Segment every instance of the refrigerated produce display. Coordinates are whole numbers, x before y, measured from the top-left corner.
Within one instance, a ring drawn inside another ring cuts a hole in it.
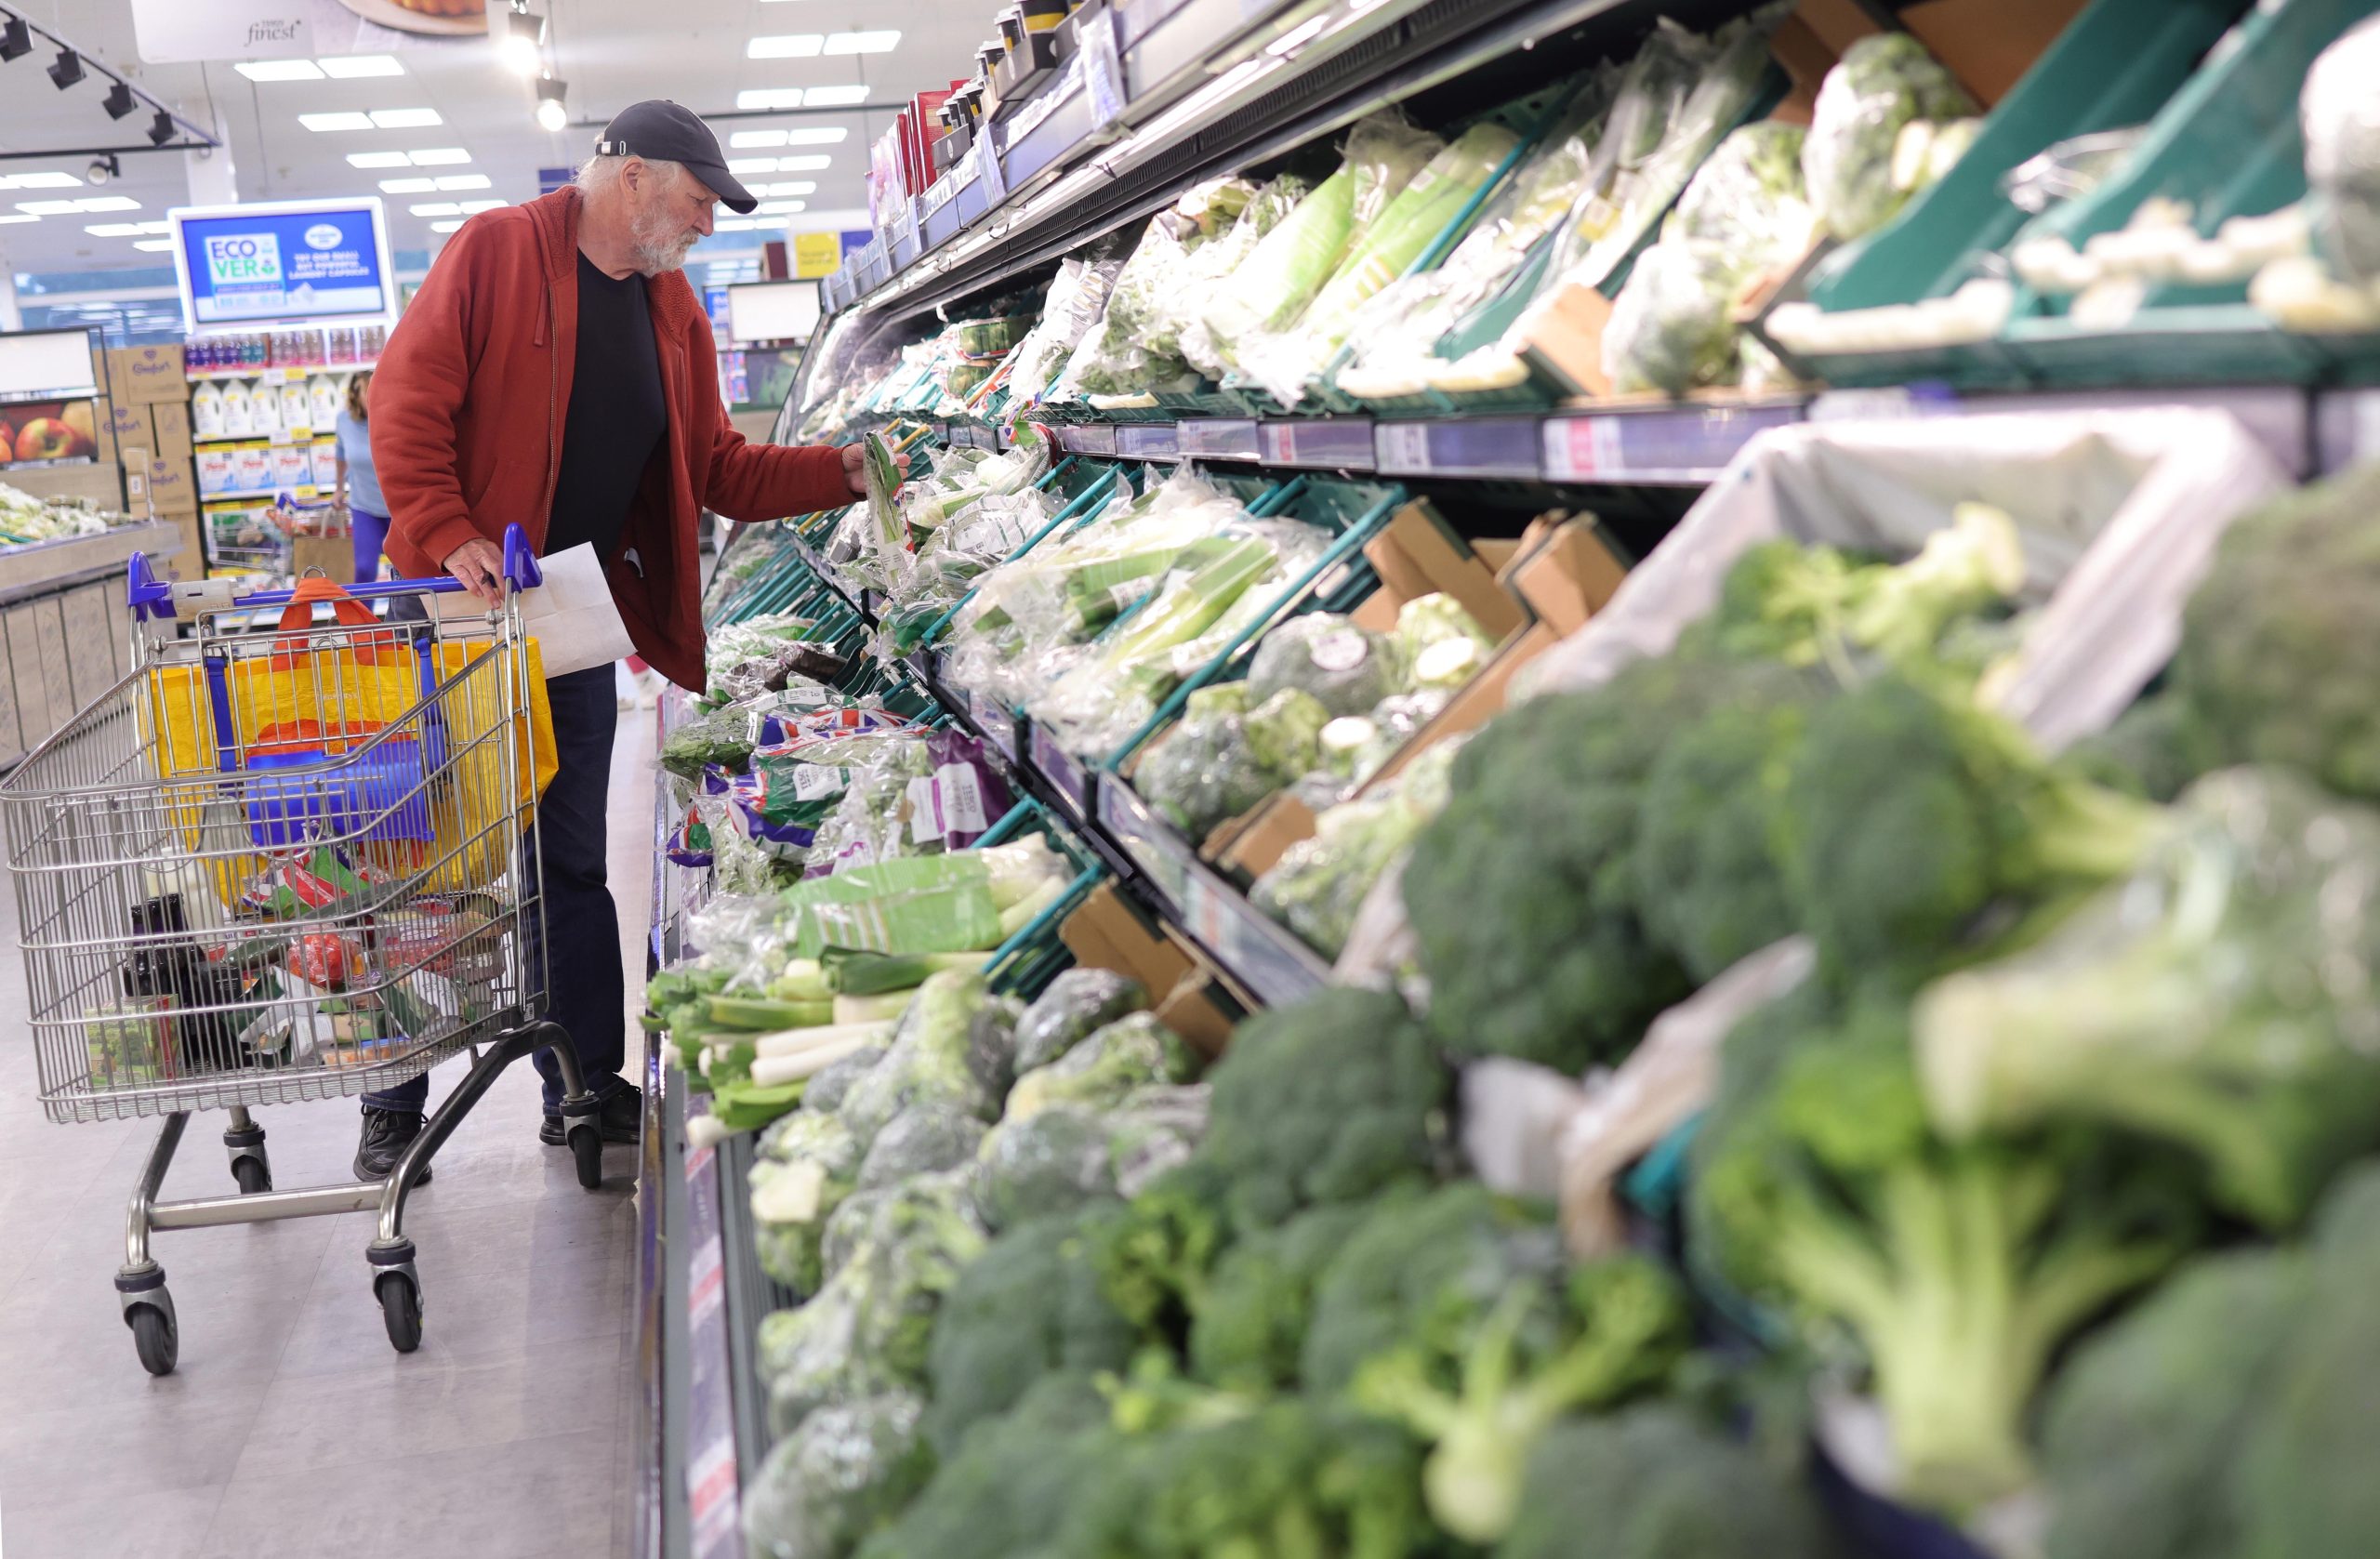
[[[2380,760],[2368,684],[2380,476],[2372,12],[2353,0],[1835,4],[1108,4],[1014,20],[932,116],[941,136],[882,152],[877,240],[833,277],[775,442],[865,445],[868,494],[846,509],[736,529],[709,581],[707,688],[663,707],[642,1208],[650,1553],[793,1558],[2152,1559],[2380,1553],[2380,1512],[2354,1466],[2380,1429],[2366,1275],[2380,1246]]]

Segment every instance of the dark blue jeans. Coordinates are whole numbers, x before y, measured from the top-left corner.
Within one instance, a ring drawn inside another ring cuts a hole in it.
[[[626,1086],[619,1074],[626,1059],[625,994],[616,908],[607,887],[606,804],[617,711],[614,667],[606,665],[550,679],[547,681],[559,767],[537,807],[537,831],[544,869],[540,911],[526,917],[529,978],[546,970],[549,1018],[568,1032],[591,1092],[600,1100]],[[363,1097],[365,1107],[420,1112],[428,1097],[427,1077]],[[560,1068],[548,1051],[539,1050],[533,1061],[543,1077],[546,1110],[555,1112],[562,1097]],[[541,943],[547,958],[536,957]]]

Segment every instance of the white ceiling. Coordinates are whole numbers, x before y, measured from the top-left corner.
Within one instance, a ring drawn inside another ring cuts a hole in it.
[[[141,65],[134,41],[131,0],[9,0],[9,4],[196,123],[224,126],[241,200],[334,197],[379,192],[379,179],[482,174],[490,187],[448,192],[387,193],[394,249],[434,249],[443,240],[411,205],[492,199],[518,202],[537,194],[537,169],[579,161],[599,135],[592,126],[549,135],[534,125],[531,84],[501,64],[490,40],[412,38],[357,19],[340,0],[314,0],[317,52],[393,53],[405,73],[383,78],[258,83],[224,63]],[[572,120],[602,119],[641,98],[668,97],[708,115],[733,110],[742,90],[865,84],[866,110],[714,122],[723,146],[739,130],[845,128],[840,144],[729,151],[730,157],[826,154],[826,168],[746,175],[747,183],[812,180],[802,214],[767,218],[768,230],[713,238],[705,254],[752,247],[781,231],[864,227],[866,150],[907,96],[969,73],[975,46],[993,32],[994,0],[530,0],[533,11],[550,17],[545,64],[566,86]],[[167,207],[191,203],[192,183],[182,154],[123,155],[122,176],[99,189],[0,190],[0,216],[18,215],[18,202],[112,196],[138,200],[139,209],[45,216],[33,222],[0,223],[0,272],[86,271],[171,263],[167,254],[137,250],[141,235],[93,236],[86,226],[161,220]],[[52,55],[42,50],[0,67],[0,151],[140,144],[146,115],[112,123],[99,105],[107,85],[94,76],[61,94],[44,74]],[[902,36],[890,53],[749,59],[746,46],[755,35],[892,30]],[[301,112],[434,109],[443,124],[416,129],[314,132],[299,124]],[[457,147],[469,152],[469,165],[364,171],[349,165],[348,153]],[[54,169],[81,174],[90,157],[62,155],[55,160],[0,162],[0,176]],[[503,5],[491,0],[492,25],[502,30]]]

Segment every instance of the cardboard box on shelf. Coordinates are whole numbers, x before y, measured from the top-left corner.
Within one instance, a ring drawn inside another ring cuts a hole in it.
[[[152,511],[161,516],[194,515],[199,510],[199,498],[192,464],[186,456],[178,460],[152,457],[149,464],[149,495]]]
[[[1148,992],[1157,1018],[1210,1059],[1221,1053],[1235,1024],[1224,1004],[1216,999],[1211,973],[1191,949],[1169,933],[1144,920],[1112,885],[1102,885],[1062,924],[1058,934],[1079,966],[1115,971],[1137,979]]]
[[[148,449],[155,459],[176,458],[187,462],[192,456],[193,446],[189,409],[184,403],[126,403],[118,401],[111,409],[110,425],[120,446]]]
[[[112,398],[120,404],[186,403],[189,393],[183,348],[178,344],[112,349],[107,352],[108,389]]]
[[[197,514],[168,516],[179,537],[179,550],[168,560],[152,561],[156,572],[166,578],[195,580],[206,577],[203,521]]]

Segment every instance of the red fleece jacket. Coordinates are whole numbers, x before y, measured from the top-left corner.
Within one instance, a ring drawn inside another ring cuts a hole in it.
[[[406,576],[440,575],[445,559],[474,535],[500,542],[507,524],[518,522],[541,553],[560,466],[576,343],[579,192],[569,187],[533,202],[477,215],[452,237],[387,343],[373,383],[370,427],[375,461],[391,514],[388,552]],[[664,445],[648,467],[628,515],[619,553],[604,562],[614,596],[640,654],[676,683],[699,691],[705,678],[695,526],[702,508],[747,522],[813,512],[851,502],[839,450],[753,445],[730,427],[719,392],[710,323],[682,272],[652,277],[647,291],[668,425]]]

